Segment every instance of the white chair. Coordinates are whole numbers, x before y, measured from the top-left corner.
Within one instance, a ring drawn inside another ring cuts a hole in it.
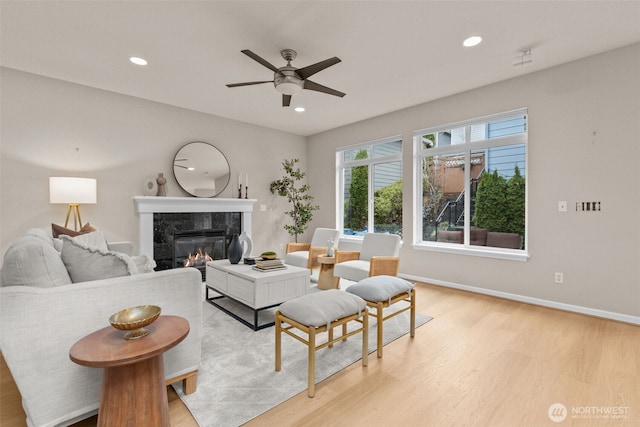
[[[392,234],[368,233],[364,235],[361,251],[336,251],[335,257],[334,276],[357,282],[371,276],[383,275],[396,276],[399,269],[399,261],[400,237]]]
[[[339,236],[339,230],[326,228],[316,228],[312,237],[311,243],[288,243],[286,248],[285,263],[291,265],[312,270],[320,266],[317,259],[318,255],[326,254],[329,240],[337,244]]]

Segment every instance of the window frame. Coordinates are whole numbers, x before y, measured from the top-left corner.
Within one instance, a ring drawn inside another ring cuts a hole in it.
[[[529,117],[527,107],[515,110],[418,130],[413,132],[413,179],[414,197],[413,204],[414,208],[413,219],[413,249],[520,261],[527,261],[529,257],[528,220],[528,193],[529,189],[528,174],[529,169],[528,140]],[[464,176],[465,189],[464,198],[464,240],[462,244],[457,243],[435,242],[423,240],[423,182],[422,167],[424,159],[435,156],[463,153],[465,165],[469,165],[473,153],[482,150],[513,145],[524,145],[525,159],[525,171],[523,175],[527,181],[525,189],[525,245],[523,249],[512,249],[470,245],[470,223],[471,195],[469,190],[471,179],[471,167],[465,167]],[[525,116],[525,129],[523,133],[480,140],[471,140],[471,127],[492,122],[510,119]],[[429,148],[423,148],[422,136],[426,134],[432,134],[459,128],[465,128],[465,143],[454,144]]]
[[[373,177],[374,169],[376,164],[395,162],[400,162],[401,172],[401,180],[404,176],[403,152],[404,146],[404,141],[402,135],[396,135],[360,143],[336,148],[336,220],[337,228],[340,232],[340,240],[346,240],[361,241],[364,236],[358,235],[348,235],[344,234],[344,207],[345,203],[344,194],[345,169],[361,166],[368,166],[368,209],[367,226],[369,230],[375,229],[375,221],[374,223],[375,209],[374,205],[375,197],[375,185]],[[399,153],[377,157],[373,157],[373,146],[392,142],[400,142],[401,149]],[[350,150],[358,150],[360,149],[368,149],[369,157],[365,159],[344,162],[344,152]]]

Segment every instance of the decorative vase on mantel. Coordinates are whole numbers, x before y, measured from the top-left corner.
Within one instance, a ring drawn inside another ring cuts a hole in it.
[[[246,258],[251,256],[252,248],[252,244],[253,246],[252,240],[248,234],[244,230],[239,237],[240,244],[243,250],[242,257]]]
[[[165,187],[167,180],[164,176],[163,173],[158,173],[158,177],[156,178],[157,186],[157,191],[156,196],[163,197],[167,195],[166,191],[166,187]]]
[[[231,264],[238,264],[242,257],[243,251],[242,245],[241,245],[238,234],[234,234],[228,248],[228,258]]]

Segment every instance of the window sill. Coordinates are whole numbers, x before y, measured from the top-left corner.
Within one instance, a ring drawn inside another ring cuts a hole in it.
[[[412,245],[412,248],[416,250],[420,250],[471,256],[526,262],[529,258],[527,251],[499,248],[492,248],[477,246],[471,247],[458,244],[434,243],[422,243]]]

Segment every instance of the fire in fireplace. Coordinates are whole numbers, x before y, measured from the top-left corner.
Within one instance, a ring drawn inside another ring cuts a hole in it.
[[[204,278],[206,263],[207,261],[226,258],[226,230],[191,230],[189,231],[175,231],[173,238],[173,268],[180,267],[194,267],[199,269],[202,273]]]
[[[193,254],[189,253],[187,258],[183,262],[183,267],[198,267],[204,265],[209,261],[212,261],[213,259],[208,252],[203,253],[201,248],[198,248],[197,253]]]

